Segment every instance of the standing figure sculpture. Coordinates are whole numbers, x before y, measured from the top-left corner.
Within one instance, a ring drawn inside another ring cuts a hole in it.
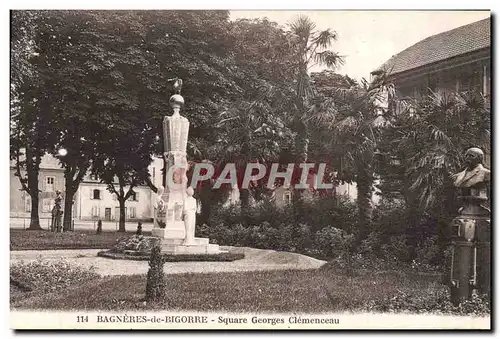
[[[62,232],[62,216],[63,214],[61,206],[62,198],[61,193],[58,189],[56,192],[56,197],[54,201],[54,206],[52,210],[52,221],[51,230],[57,232]]]
[[[490,194],[490,171],[483,166],[484,160],[484,152],[478,148],[471,148],[466,151],[465,159],[466,165],[465,170],[453,176],[454,186],[459,190],[459,198],[463,206],[459,209],[459,215],[452,220],[453,252],[451,270],[451,295],[452,301],[456,306],[463,300],[470,299],[474,293],[490,295],[490,233],[491,225],[490,216],[491,212],[487,205]]]
[[[193,196],[195,190],[191,187],[188,187],[186,191],[187,195],[184,202],[184,220],[186,231],[186,236],[183,245],[195,245],[195,234],[196,214],[197,204],[196,200]]]

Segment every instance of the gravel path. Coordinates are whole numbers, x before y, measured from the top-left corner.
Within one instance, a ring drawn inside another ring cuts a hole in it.
[[[238,248],[235,250],[244,251],[245,255],[244,259],[231,262],[169,262],[165,263],[165,272],[169,274],[192,273],[247,271],[280,270],[287,269],[317,269],[326,262],[317,259],[294,253],[273,251],[248,248]],[[104,275],[123,275],[146,274],[148,270],[148,261],[116,260],[107,258],[97,257],[97,253],[102,250],[90,249],[87,250],[55,250],[33,251],[10,251],[10,257],[11,263],[18,261],[32,261],[40,259],[45,260],[65,260],[78,265],[86,267],[95,267],[97,273]],[[229,250],[231,247],[221,247],[222,250]]]

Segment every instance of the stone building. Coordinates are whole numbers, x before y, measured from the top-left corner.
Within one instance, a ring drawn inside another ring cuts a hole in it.
[[[59,164],[57,159],[49,155],[44,155],[41,160],[39,176],[39,190],[41,191],[39,197],[39,214],[40,218],[45,219],[51,218],[51,213],[53,206],[56,190],[64,192],[64,173]],[[29,218],[31,211],[31,198],[22,188],[19,178],[15,176],[15,163],[11,161],[10,168],[10,216],[17,218]]]
[[[398,99],[419,97],[427,94],[431,91],[439,93],[450,93],[471,90],[481,91],[488,98],[491,93],[491,20],[488,18],[431,36],[409,47],[392,57],[381,66],[372,72],[373,76],[382,71],[386,71],[395,87]]]
[[[412,98],[419,98],[432,92],[441,94],[448,93],[455,93],[468,91],[481,92],[486,99],[486,104],[489,105],[491,93],[491,19],[487,18],[482,20],[431,36],[411,46],[392,57],[381,66],[372,72],[372,77],[383,71],[387,72],[389,79],[395,86],[396,101],[394,101],[396,112],[402,112],[402,100]],[[490,148],[485,146],[486,163],[489,168],[491,163]]]
[[[106,185],[87,175],[81,183],[73,199],[73,220],[96,220],[115,221],[119,219],[119,204],[115,195],[109,192]],[[48,154],[43,157],[40,165],[39,182],[40,196],[39,213],[40,219],[50,219],[56,190],[60,190],[64,198],[64,171],[60,166],[58,159]],[[154,196],[148,186],[143,185],[135,188],[136,195],[131,197],[126,203],[126,221],[145,220],[153,220],[153,202]],[[10,168],[10,218],[30,218],[31,204],[30,196],[22,190],[19,180],[15,175],[15,165],[12,161]],[[161,170],[164,162],[160,159],[155,159],[149,167],[152,181],[157,186],[161,184]]]

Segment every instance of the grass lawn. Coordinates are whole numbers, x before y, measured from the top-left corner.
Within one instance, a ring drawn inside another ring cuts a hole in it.
[[[408,295],[415,295],[424,299],[442,292],[444,287],[439,284],[441,277],[434,275],[412,275],[393,272],[363,272],[351,278],[334,270],[298,270],[251,272],[167,275],[167,297],[163,302],[148,304],[144,302],[146,275],[118,276],[97,278],[77,286],[70,287],[51,293],[45,293],[22,300],[12,301],[11,308],[17,309],[88,310],[135,310],[166,309],[176,311],[184,310],[242,312],[281,312],[314,313],[342,311],[361,311],[369,309],[370,305],[386,302],[403,291]]]
[[[135,234],[135,232],[128,232],[124,233],[116,232],[104,232],[98,235],[93,230],[60,233],[56,233],[44,230],[40,231],[31,231],[15,229],[10,229],[10,251],[21,250],[43,250],[66,249],[107,249],[116,243],[118,238]],[[144,235],[150,235],[150,232],[144,232]]]

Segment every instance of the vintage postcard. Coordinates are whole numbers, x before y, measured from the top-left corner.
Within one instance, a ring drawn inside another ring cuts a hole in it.
[[[11,10],[10,17],[10,325],[12,329],[219,329],[310,330],[403,329],[491,330],[491,26],[490,11],[359,11],[111,10]]]

